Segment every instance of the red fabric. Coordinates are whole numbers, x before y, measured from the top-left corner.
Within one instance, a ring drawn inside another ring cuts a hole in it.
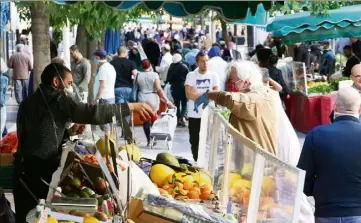
[[[17,149],[18,145],[18,141],[17,134],[16,132],[12,132],[5,135],[1,142],[2,146],[1,145],[0,152],[3,153],[15,153]]]
[[[320,106],[321,112],[321,124],[329,124],[330,122],[330,115],[333,110],[335,100],[336,96],[335,94],[331,94],[329,95],[325,95],[321,96]]]
[[[320,100],[321,96],[313,96],[309,97],[304,95],[300,93],[291,93],[289,103],[286,103],[286,109],[289,110],[289,117],[292,124],[294,128],[302,132],[307,132],[316,126],[321,125],[321,117]]]

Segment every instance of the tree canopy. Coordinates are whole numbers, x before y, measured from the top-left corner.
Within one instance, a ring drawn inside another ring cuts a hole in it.
[[[147,12],[143,5],[139,5],[127,11],[118,11],[106,5],[101,1],[85,1],[72,4],[59,5],[51,1],[46,1],[47,14],[49,19],[49,24],[57,30],[59,30],[68,22],[72,25],[83,25],[88,35],[87,38],[96,40],[100,40],[103,32],[108,28],[113,29],[122,27],[124,23],[138,17],[142,14]],[[23,20],[30,19],[30,6],[38,4],[37,2],[30,2],[23,1],[15,3],[19,11],[20,17]]]

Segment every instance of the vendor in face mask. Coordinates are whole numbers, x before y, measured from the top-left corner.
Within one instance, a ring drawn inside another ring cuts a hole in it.
[[[26,215],[31,209],[35,208],[38,203],[38,199],[46,199],[49,187],[42,182],[42,179],[49,184],[53,174],[58,167],[61,154],[59,148],[65,132],[65,126],[67,122],[97,125],[111,123],[114,115],[119,120],[125,120],[125,116],[133,111],[140,114],[145,119],[150,119],[153,110],[145,103],[99,104],[95,105],[78,102],[67,92],[72,84],[72,75],[70,70],[62,64],[49,64],[44,70],[41,76],[41,84],[32,96],[28,97],[21,103],[18,111],[17,122],[18,149],[14,156],[13,192],[14,196],[16,215],[16,222],[26,222]],[[81,125],[74,125],[68,134],[75,134],[81,130]],[[127,128],[130,132],[129,126],[125,126],[123,121],[125,136],[127,139]]]

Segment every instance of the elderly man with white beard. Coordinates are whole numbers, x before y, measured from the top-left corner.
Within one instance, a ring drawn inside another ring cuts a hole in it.
[[[209,91],[196,99],[195,106],[199,106],[203,104],[204,108],[212,99],[217,104],[226,107],[231,111],[231,115],[229,119],[230,124],[247,137],[259,144],[262,148],[271,153],[283,161],[295,166],[297,165],[301,150],[298,138],[290,122],[283,109],[281,101],[278,93],[269,87],[264,85],[260,68],[254,63],[247,61],[235,61],[230,63],[227,69],[228,77],[233,89],[237,89],[238,92]],[[302,195],[301,212],[299,222],[305,223],[314,222],[313,211],[305,195]]]

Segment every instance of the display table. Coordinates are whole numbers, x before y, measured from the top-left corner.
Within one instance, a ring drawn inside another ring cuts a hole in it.
[[[335,96],[335,94],[322,95],[318,96],[306,96],[305,94],[298,92],[294,92],[290,94],[290,98],[285,100],[286,112],[289,117],[290,121],[295,129],[305,133],[309,131],[313,128],[319,125],[328,124],[330,121],[329,116],[332,112]]]

